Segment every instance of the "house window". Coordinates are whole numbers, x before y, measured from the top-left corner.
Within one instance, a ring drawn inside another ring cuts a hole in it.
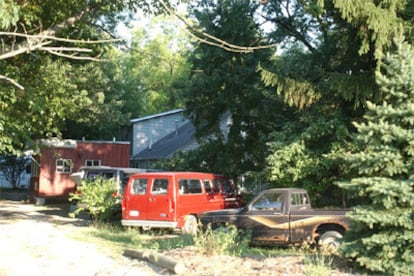
[[[73,164],[71,159],[57,159],[56,162],[56,172],[65,173],[71,173],[72,171],[72,166]]]
[[[101,160],[86,160],[85,162],[85,166],[101,166]]]

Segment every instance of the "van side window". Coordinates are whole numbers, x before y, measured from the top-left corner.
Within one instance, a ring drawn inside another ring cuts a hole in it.
[[[154,179],[153,182],[151,193],[151,194],[166,195],[168,190],[168,179]]]
[[[202,193],[202,189],[201,182],[199,179],[180,179],[179,182],[179,193],[182,194],[193,194]]]
[[[206,192],[207,193],[211,193],[212,189],[210,182],[208,179],[205,179],[204,182],[204,188]]]
[[[131,188],[131,194],[146,194],[147,190],[148,183],[148,179],[136,178],[133,181]]]
[[[220,191],[220,185],[218,180],[216,179],[214,179],[213,182],[213,188],[215,193],[219,193]]]

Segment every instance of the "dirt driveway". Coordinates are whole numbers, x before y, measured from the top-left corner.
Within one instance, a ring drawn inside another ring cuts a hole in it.
[[[24,203],[20,201],[0,200],[0,276],[7,275],[113,275],[159,275],[160,271],[150,267],[145,262],[129,259],[122,256],[111,256],[111,252],[102,248],[98,248],[94,245],[70,238],[69,233],[73,231],[80,231],[88,225],[89,221],[81,219],[72,219],[67,216],[67,209],[61,205],[52,206],[47,208]]]

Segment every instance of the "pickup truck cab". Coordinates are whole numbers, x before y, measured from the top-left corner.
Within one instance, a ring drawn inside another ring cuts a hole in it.
[[[205,212],[198,216],[205,229],[210,224],[213,229],[230,224],[236,226],[238,229],[251,231],[251,244],[298,244],[304,242],[313,242],[321,246],[338,248],[339,244],[339,240],[348,229],[349,225],[348,218],[345,216],[346,210],[316,210],[311,208],[309,197],[306,191],[302,189],[285,188],[287,189],[272,189],[266,190],[260,193],[247,205],[243,208]]]
[[[149,173],[139,173],[130,176],[122,201],[122,217],[121,224],[125,226],[131,226],[140,227],[144,229],[159,228],[181,229],[183,233],[195,233],[198,225],[198,215],[202,212],[226,208],[240,207],[242,203],[241,199],[235,192],[229,180],[225,177],[217,174],[193,172],[153,172]]]

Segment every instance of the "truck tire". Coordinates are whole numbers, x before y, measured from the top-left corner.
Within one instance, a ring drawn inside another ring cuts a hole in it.
[[[183,234],[187,234],[194,235],[197,233],[198,226],[197,219],[194,215],[188,215],[185,217],[185,221],[184,225],[181,230]]]
[[[329,231],[327,231],[323,233],[320,237],[318,241],[318,244],[319,248],[323,250],[334,251],[338,250],[339,246],[340,246],[340,242],[339,240],[343,238],[342,234],[337,231],[333,230]]]

